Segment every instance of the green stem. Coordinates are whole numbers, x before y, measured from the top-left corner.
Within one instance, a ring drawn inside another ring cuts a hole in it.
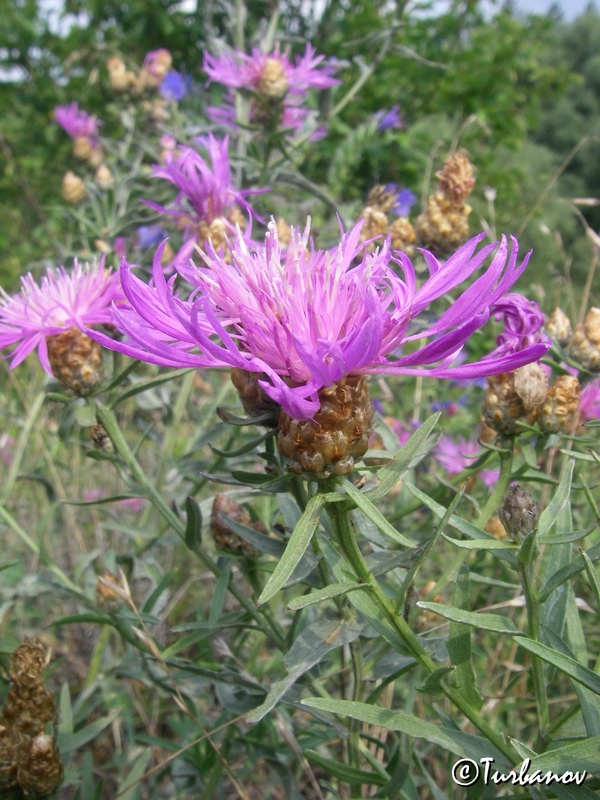
[[[352,699],[356,702],[361,702],[363,695],[363,668],[362,653],[359,642],[352,642],[349,646],[352,664],[353,676],[353,684]],[[360,721],[349,719],[349,764],[355,768],[360,769],[360,756],[361,752],[360,743]],[[351,798],[358,798],[362,797],[362,788],[359,784],[351,788]]]
[[[342,551],[354,569],[358,580],[370,587],[372,595],[383,614],[393,626],[409,652],[421,667],[431,674],[438,670],[438,665],[424,649],[404,618],[396,613],[392,602],[387,597],[370,571],[358,546],[351,524],[346,503],[333,503],[326,506],[328,514]],[[442,689],[446,695],[484,736],[513,764],[520,763],[520,758],[496,731],[480,716],[478,711],[455,689],[442,684]]]
[[[519,564],[519,572],[524,591],[528,624],[528,636],[535,641],[540,641],[541,620],[540,615],[541,605],[534,586],[533,563]],[[539,727],[539,734],[543,743],[546,739],[547,733],[550,724],[547,694],[543,663],[538,656],[532,653],[532,673],[538,713]]]
[[[507,490],[512,476],[512,465],[514,450],[514,438],[511,437],[508,447],[500,450],[500,474],[493,492],[478,516],[475,523],[478,527],[483,528],[499,507],[503,497]]]
[[[7,504],[18,476],[24,454],[27,448],[33,427],[43,405],[45,397],[44,391],[38,393],[28,411],[26,420],[13,453],[13,459],[0,498],[1,504]]]
[[[148,479],[143,469],[135,457],[121,431],[115,414],[105,406],[98,404],[97,409],[97,415],[99,420],[104,426],[112,441],[115,448],[129,469],[136,482],[144,489],[149,500],[174,531],[184,540],[185,536],[185,526],[179,518]],[[230,582],[228,588],[230,592],[250,616],[279,649],[285,649],[285,638],[279,628],[267,619],[256,609],[254,605],[234,584]],[[196,554],[205,567],[210,570],[217,579],[222,576],[222,570],[208,555],[201,550],[195,550]]]

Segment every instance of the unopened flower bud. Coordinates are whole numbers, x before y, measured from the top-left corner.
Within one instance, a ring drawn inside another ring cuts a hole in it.
[[[82,179],[76,175],[71,171],[67,171],[63,177],[62,184],[62,195],[65,201],[70,204],[75,205],[79,203],[84,199],[86,192],[85,185]]]
[[[557,307],[550,316],[545,324],[545,328],[550,337],[564,347],[569,341],[573,333],[573,330],[569,319],[562,309]]]
[[[100,189],[105,190],[111,188],[114,184],[114,178],[112,172],[105,164],[101,164],[97,169],[95,175],[95,179],[96,183]]]
[[[363,219],[364,223],[360,235],[361,242],[377,237],[386,237],[388,222],[387,215],[382,211],[376,208],[367,205],[361,212],[359,219]],[[376,243],[371,243],[370,248],[374,249]]]
[[[539,410],[537,416],[540,427],[547,432],[558,432],[573,433],[577,424],[579,413],[580,385],[576,377],[569,375],[562,375],[555,380],[548,391],[545,402]]]
[[[63,782],[64,771],[57,745],[51,736],[41,733],[33,738],[24,752],[22,753],[18,768],[18,783],[26,797],[41,798],[57,790]]]
[[[529,534],[537,528],[540,514],[539,506],[528,491],[516,483],[509,490],[505,496],[498,513],[500,521],[510,536],[517,541],[521,541]]]
[[[501,373],[487,378],[487,386],[484,396],[482,411],[485,424],[501,434],[513,436],[519,433],[518,422],[524,422],[531,425],[535,419],[535,409],[527,410],[522,398],[515,389],[515,373]]]
[[[442,255],[453,250],[467,239],[469,230],[469,224],[468,220],[472,209],[468,204],[457,205],[450,200],[441,192],[437,192],[429,197],[426,210],[417,218],[416,231],[419,244],[424,247],[431,250],[437,255]]]
[[[114,613],[123,604],[123,596],[118,590],[120,586],[118,577],[108,570],[106,570],[98,578],[96,584],[96,600],[99,607],[104,610],[110,613]]]
[[[271,414],[271,418],[262,423],[268,427],[275,427],[278,423],[280,408],[279,404],[267,395],[259,384],[260,379],[266,377],[260,373],[255,373],[235,367],[231,371],[231,380],[238,393],[245,412],[251,417],[261,417],[267,414]]]
[[[526,411],[531,411],[535,409],[543,403],[546,397],[548,383],[546,374],[542,368],[538,363],[532,363],[524,366],[514,371],[514,389],[522,401]]]
[[[214,499],[211,514],[210,533],[218,548],[235,555],[243,555],[247,557],[252,557],[256,555],[256,551],[251,545],[228,526],[226,521],[221,516],[229,518],[238,523],[249,527],[253,527],[249,512],[230,498],[222,494],[217,494]]]
[[[391,225],[389,231],[392,242],[392,248],[403,252],[410,256],[413,254],[415,245],[417,240],[417,234],[411,222],[406,217],[398,217]]]
[[[321,406],[312,419],[302,421],[289,417],[284,411],[280,415],[278,441],[279,449],[293,472],[304,473],[313,478],[324,479],[334,475],[345,475],[351,472],[355,464],[368,449],[373,413],[369,397],[367,380],[365,376],[350,376],[318,392]]]
[[[90,157],[94,148],[92,140],[87,136],[78,136],[73,139],[73,153],[74,157],[80,160],[87,161]]]
[[[103,377],[102,354],[102,347],[97,343],[74,326],[68,330],[58,334],[47,337],[48,357],[52,371],[62,388],[71,393],[81,396],[87,394],[98,386]]]
[[[600,308],[592,308],[587,314],[583,322],[576,326],[574,333],[568,346],[568,351],[570,356],[580,363],[582,367],[593,372],[600,371]]]
[[[0,724],[0,790],[9,790],[17,787],[17,777],[18,765],[21,752],[26,749],[29,741],[28,737],[22,733],[12,728],[7,727],[3,724]]]
[[[30,687],[38,684],[41,680],[43,671],[49,662],[50,656],[50,650],[38,640],[26,637],[23,641],[12,654],[11,659],[9,676],[12,682],[25,687]]]

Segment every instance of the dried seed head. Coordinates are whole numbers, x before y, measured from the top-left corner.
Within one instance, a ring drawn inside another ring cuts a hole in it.
[[[62,182],[62,195],[64,200],[70,204],[75,205],[81,202],[84,198],[86,194],[85,184],[82,179],[69,170],[64,174]]]
[[[387,233],[388,222],[387,215],[379,209],[370,206],[366,206],[361,212],[359,219],[363,219],[364,223],[360,235],[360,242],[377,237],[385,237]],[[376,245],[372,242],[369,249],[374,249]]]
[[[550,337],[564,347],[569,341],[573,333],[573,330],[569,319],[562,309],[557,307],[550,316],[545,324],[545,328]]]
[[[95,181],[99,188],[103,190],[106,190],[110,188],[114,185],[114,178],[112,172],[105,164],[101,164],[97,169],[95,173]]]
[[[539,506],[528,491],[516,483],[509,490],[503,499],[499,512],[499,519],[510,536],[517,541],[521,541],[530,533],[536,529],[539,521],[540,511]]]
[[[50,650],[39,641],[26,637],[22,643],[13,653],[11,657],[10,672],[10,678],[13,683],[25,687],[30,687],[38,685],[41,680],[43,671],[49,662],[50,658]]]
[[[503,373],[487,377],[487,387],[484,395],[483,406],[483,420],[485,424],[499,433],[513,436],[519,434],[518,421],[532,424],[535,418],[535,410],[527,410],[521,397],[515,389],[515,378],[514,373]]]
[[[267,58],[262,69],[256,88],[259,94],[269,101],[279,101],[283,99],[287,93],[289,86],[288,79],[283,65],[279,59]]]
[[[514,371],[514,387],[516,392],[522,400],[525,410],[530,411],[535,409],[543,403],[546,397],[548,382],[546,374],[542,368],[538,363],[532,363],[519,368]]]
[[[90,426],[88,430],[93,444],[95,448],[106,453],[114,453],[114,446],[110,437],[104,426],[97,421],[94,425]]]
[[[57,746],[52,736],[41,734],[31,740],[28,747],[22,752],[18,767],[18,782],[25,797],[40,798],[57,790],[63,782],[63,767]]]
[[[562,375],[556,379],[549,389],[544,403],[537,413],[539,425],[545,432],[556,432],[573,433],[578,422],[579,414],[580,384],[576,377],[569,375]]]
[[[386,214],[390,212],[398,202],[398,197],[396,192],[390,191],[383,185],[379,184],[372,187],[367,198],[367,206],[380,210]]]
[[[439,186],[440,192],[453,204],[457,206],[462,206],[474,188],[475,180],[473,174],[473,166],[467,157],[463,154],[459,153],[455,153],[446,161],[441,172],[435,173],[440,181]]]
[[[24,734],[31,736],[36,735],[44,731],[48,723],[57,724],[57,714],[53,695],[39,681],[36,685],[28,686],[13,684],[8,694],[3,716],[8,726]]]
[[[20,732],[0,724],[0,790],[8,790],[17,787],[17,777],[18,765],[21,752],[26,749],[29,742],[29,738]]]
[[[73,153],[74,157],[80,160],[87,161],[90,157],[94,148],[92,140],[87,136],[76,136],[73,141]]]
[[[418,217],[416,223],[417,238],[420,245],[431,250],[437,255],[442,255],[453,250],[467,239],[469,230],[468,218],[471,212],[471,207],[465,203],[458,205],[449,200],[443,193],[437,192],[429,197],[425,212]]]
[[[232,530],[221,517],[221,515],[248,527],[257,527],[252,524],[250,515],[247,510],[225,495],[217,494],[214,499],[211,515],[210,532],[218,548],[236,555],[243,555],[250,558],[257,554],[256,550],[245,540]]]
[[[116,590],[121,590],[119,578],[109,570],[105,570],[98,578],[96,584],[96,600],[99,607],[110,613],[116,612],[123,602],[123,598],[121,592]]]
[[[97,343],[74,326],[65,332],[47,337],[48,356],[52,371],[61,386],[65,391],[81,396],[87,394],[99,385],[103,377],[102,354],[102,347]]]
[[[600,308],[592,308],[587,314],[583,322],[577,325],[568,346],[569,355],[581,364],[584,368],[593,372],[600,371]]]
[[[270,414],[270,418],[260,424],[270,427],[277,427],[280,411],[280,405],[267,395],[259,384],[259,380],[265,377],[262,373],[249,372],[240,368],[231,368],[231,380],[239,395],[245,412],[251,417],[257,417]]]
[[[414,253],[414,246],[417,240],[417,235],[413,226],[407,218],[403,217],[398,217],[392,224],[389,230],[392,242],[392,248],[400,250],[410,256]]]
[[[351,472],[355,464],[368,449],[373,413],[369,397],[367,380],[365,376],[350,376],[331,386],[323,389],[318,393],[321,404],[313,419],[301,421],[292,418],[282,411],[279,422],[278,445],[290,469],[298,474],[304,473],[313,478],[324,479],[334,475],[345,475]]]

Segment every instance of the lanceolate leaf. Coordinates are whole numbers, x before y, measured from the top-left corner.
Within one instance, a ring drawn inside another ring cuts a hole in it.
[[[447,619],[482,629],[489,630],[499,633],[505,633],[517,636],[525,635],[517,630],[513,622],[507,617],[501,615],[490,613],[471,612],[452,606],[448,606],[433,602],[426,602],[422,601],[417,603],[417,606],[434,612]]]
[[[415,548],[415,544],[398,532],[376,507],[367,496],[354,486],[352,482],[342,477],[340,483],[342,487],[347,494],[371,521],[387,536],[398,543],[406,547]]]

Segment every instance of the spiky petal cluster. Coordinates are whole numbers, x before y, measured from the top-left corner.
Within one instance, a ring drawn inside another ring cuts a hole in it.
[[[497,341],[498,353],[507,354],[514,353],[526,347],[542,342],[550,344],[551,340],[543,331],[545,317],[537,303],[515,293],[509,293],[499,300],[494,306],[492,310],[496,320],[504,320],[504,332],[499,335]]]
[[[98,133],[98,128],[100,123],[96,116],[89,115],[88,113],[79,110],[77,101],[73,103],[61,106],[57,106],[54,111],[54,116],[55,120],[65,131],[71,138],[83,137],[87,137],[94,140]]]
[[[69,272],[63,267],[56,269],[48,268],[38,285],[30,272],[21,278],[21,291],[11,297],[0,287],[0,349],[13,348],[9,354],[11,368],[17,367],[36,347],[43,367],[49,375],[53,375],[48,358],[47,337],[61,334],[75,326],[91,326],[113,322],[111,303],[123,303],[118,274],[106,268],[102,259],[99,264],[81,266],[76,260],[73,270]]]
[[[456,378],[477,377],[511,370],[542,357],[549,345],[537,343],[512,354],[493,352],[475,363],[454,364],[469,337],[489,319],[492,308],[525,270],[528,255],[517,265],[518,242],[509,247],[506,240],[477,249],[485,234],[470,240],[443,265],[430,252],[423,253],[431,275],[419,289],[411,260],[402,253],[393,258],[387,241],[379,252],[367,253],[360,243],[361,223],[343,236],[337,248],[316,251],[309,239],[309,224],[303,233],[292,229],[289,245],[282,251],[272,221],[264,245],[250,247],[239,233],[227,258],[208,244],[202,267],[187,266],[184,276],[196,286],[189,300],[178,297],[174,290],[175,276],[167,282],[161,266],[162,246],[154,258],[153,281],[149,285],[136,278],[125,260],[121,266],[122,285],[131,307],[115,311],[115,323],[130,340],[118,343],[98,333],[90,332],[101,343],[137,358],[157,364],[204,367],[234,367],[266,374],[260,385],[292,418],[308,419],[319,409],[318,391],[351,374],[378,373]],[[481,269],[490,255],[491,263],[437,320],[423,325],[419,319],[435,300],[449,293]],[[392,263],[402,271],[403,277],[396,275]]]
[[[198,139],[199,144],[206,149],[209,161],[205,160],[196,149],[189,147],[178,148],[164,164],[154,169],[153,176],[168,181],[176,187],[178,192],[172,208],[167,208],[150,201],[145,201],[148,206],[176,219],[188,233],[202,224],[208,228],[217,220],[223,220],[224,227],[231,233],[236,229],[231,214],[237,209],[243,209],[250,217],[254,215],[253,209],[246,199],[247,195],[259,193],[261,190],[236,190],[232,180],[228,151],[229,143],[228,137],[220,140],[209,134],[208,137]]]
[[[251,121],[261,124],[266,122],[268,126],[277,122],[282,129],[300,130],[309,112],[302,104],[309,89],[326,89],[340,83],[333,75],[336,66],[325,62],[325,57],[316,53],[312,45],[307,44],[305,53],[292,63],[287,52],[281,53],[278,47],[269,55],[254,47],[251,56],[239,51],[215,57],[205,52],[204,67],[210,81],[215,81],[228,87],[229,91],[221,107],[208,109],[209,116],[214,122],[230,126],[235,125],[235,99],[232,89],[254,92],[260,99],[251,112]],[[274,103],[277,107],[277,112],[270,108]]]

